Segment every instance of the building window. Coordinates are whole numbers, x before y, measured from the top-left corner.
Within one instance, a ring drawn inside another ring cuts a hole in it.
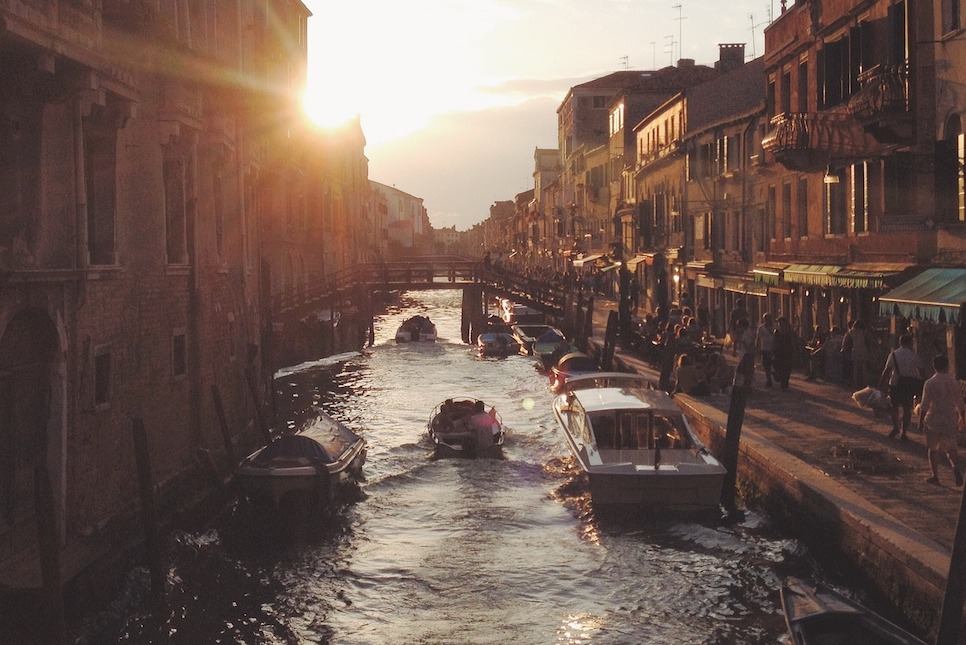
[[[94,362],[94,407],[106,405],[111,401],[112,385],[112,355],[109,348],[101,348],[95,353]]]
[[[767,192],[767,210],[765,214],[765,239],[774,241],[776,233],[779,227],[776,221],[780,215],[777,211],[777,192],[775,186],[769,186]]]
[[[186,191],[186,163],[181,157],[168,157],[163,164],[163,179],[164,185],[166,228],[166,256],[168,264],[187,264],[186,221],[187,198]]]
[[[830,169],[825,182],[824,215],[825,233],[829,235],[841,235],[846,233],[846,190],[845,183],[842,179],[842,171]]]
[[[807,60],[804,60],[799,63],[798,70],[798,89],[797,93],[798,105],[798,111],[802,113],[808,112],[808,69]]]
[[[868,193],[868,167],[864,161],[850,166],[852,191],[850,209],[850,225],[852,233],[863,233],[868,231],[868,205],[866,197]]]
[[[806,177],[800,177],[798,182],[797,197],[797,207],[798,237],[805,240],[808,236],[808,183]]]
[[[960,6],[961,0],[942,0],[942,33],[947,34],[961,29],[961,11]]]
[[[111,124],[98,124],[96,118],[94,115],[84,123],[84,159],[86,183],[88,242],[88,254],[90,265],[113,265],[115,261],[115,210],[116,188],[116,132]]]
[[[780,108],[783,113],[791,113],[791,73],[787,71],[782,74],[780,92],[781,100],[781,104]]]
[[[187,350],[186,343],[186,336],[184,332],[176,332],[172,338],[172,373],[174,377],[185,376],[187,365],[186,363],[187,359],[186,354]]]
[[[607,106],[607,96],[593,96],[593,108],[597,109],[606,108]]]
[[[782,237],[785,239],[791,239],[792,235],[792,187],[791,183],[783,183],[782,188],[782,212],[781,216],[782,228]]]

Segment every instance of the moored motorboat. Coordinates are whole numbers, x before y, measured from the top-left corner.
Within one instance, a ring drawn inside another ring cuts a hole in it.
[[[596,361],[589,355],[580,351],[572,351],[559,358],[550,370],[550,389],[554,392],[562,392],[566,381],[572,377],[584,374],[601,371]]]
[[[397,342],[431,342],[437,340],[437,330],[435,325],[428,316],[416,315],[405,320],[397,330],[395,338]]]
[[[540,311],[531,307],[511,301],[507,299],[501,299],[501,318],[508,324],[539,323],[544,322],[546,316]]]
[[[366,439],[318,409],[317,414],[297,432],[280,435],[270,443],[246,457],[235,470],[234,478],[242,497],[252,504],[279,510],[289,501],[309,504],[315,508],[321,509],[334,501],[340,488],[349,481],[361,478],[367,450]]]
[[[555,347],[559,340],[565,338],[563,332],[556,328],[548,324],[539,323],[529,324],[518,323],[511,326],[511,332],[520,344],[522,350],[528,354],[534,354],[534,345],[540,338],[549,333],[553,338],[553,346]]]
[[[718,509],[725,469],[701,443],[692,430],[682,410],[667,393],[653,389],[653,382],[641,375],[599,372],[574,376],[567,380],[564,390],[552,403],[553,413],[581,470],[588,478],[592,503],[596,507],[619,507],[672,512],[697,512]]]
[[[477,345],[480,355],[489,357],[498,356],[506,356],[520,353],[520,344],[514,336],[506,332],[487,332],[479,335],[477,339]]]
[[[531,352],[535,359],[537,368],[542,371],[550,371],[562,356],[578,350],[577,346],[571,343],[558,329],[554,328],[545,332],[536,338],[531,348]]]
[[[873,643],[880,645],[926,645],[924,641],[867,608],[828,586],[820,583],[812,584],[798,578],[787,578],[781,587],[781,600],[787,626],[794,645]]]
[[[436,406],[431,413],[427,428],[437,457],[477,457],[498,458],[502,456],[505,433],[500,415],[491,406],[488,411],[486,404],[481,400],[468,397],[448,399]]]

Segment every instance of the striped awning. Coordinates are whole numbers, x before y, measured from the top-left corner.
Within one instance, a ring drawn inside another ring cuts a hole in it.
[[[586,265],[592,264],[596,260],[604,256],[602,254],[588,254],[573,261],[574,267],[580,268]]]
[[[753,296],[763,297],[768,295],[768,285],[736,276],[723,276],[723,286],[724,290]]]
[[[893,289],[879,298],[880,315],[898,315],[911,319],[928,320],[944,323],[957,323],[962,320],[963,308],[966,303],[966,268],[930,268]]]
[[[844,268],[838,265],[815,265],[793,264],[785,268],[783,272],[785,281],[795,283],[822,286],[835,286],[834,281],[834,275]]]

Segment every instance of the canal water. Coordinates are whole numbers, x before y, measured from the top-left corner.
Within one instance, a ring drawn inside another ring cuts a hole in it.
[[[482,358],[460,340],[460,291],[407,292],[375,321],[376,343],[367,350],[281,371],[277,379],[279,418],[298,420],[317,406],[365,435],[369,444],[364,483],[318,530],[248,531],[231,512],[204,531],[174,535],[165,596],[158,604],[137,603],[144,574],[132,574],[128,593],[119,595],[115,617],[90,626],[85,640],[133,643],[507,644],[727,644],[788,643],[777,591],[785,574],[807,574],[812,565],[798,542],[778,535],[763,516],[747,510],[740,518],[634,521],[598,520],[553,418],[547,382],[528,357]],[[447,397],[473,395],[498,408],[509,431],[503,460],[433,460],[425,429],[431,409]],[[441,336],[436,343],[395,344],[393,335],[400,322],[415,312],[431,316]]]

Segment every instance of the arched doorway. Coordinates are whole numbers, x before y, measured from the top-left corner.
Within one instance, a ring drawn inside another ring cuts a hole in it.
[[[57,362],[59,342],[55,327],[49,316],[41,310],[33,309],[18,313],[4,327],[0,336],[0,445],[4,446],[0,453],[0,537],[5,546],[0,558],[10,557],[30,547],[37,539],[35,474],[39,465],[45,465],[57,515],[62,517],[63,493],[63,365]]]

